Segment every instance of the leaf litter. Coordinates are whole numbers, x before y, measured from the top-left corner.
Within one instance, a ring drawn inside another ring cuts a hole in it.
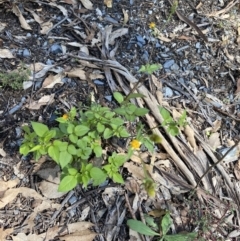
[[[62,69],[58,69],[56,64],[46,65],[40,62],[33,64],[31,80],[26,81],[28,89],[35,86],[36,81],[43,81],[39,91],[46,91],[36,95],[33,100],[21,107],[32,110],[40,110],[42,105],[48,108],[56,101],[54,92],[50,94],[47,91],[61,90],[64,86],[62,79],[66,77],[86,81],[106,78],[111,91],[121,88],[126,95],[138,80],[135,76],[116,60],[117,56],[118,40],[129,34],[129,25],[122,28],[115,28],[115,26],[106,26],[100,31],[90,23],[86,29],[74,27],[73,31],[85,41],[81,43],[69,44],[69,48],[79,47],[78,51],[73,54],[66,47],[66,56],[78,59],[81,66],[72,66],[65,71],[65,66],[61,63]],[[163,135],[157,130],[163,141],[161,146],[157,146],[160,154],[169,154],[168,159],[163,159],[159,155],[152,157],[147,153],[146,160],[150,163],[147,167],[163,194],[157,193],[159,200],[169,200],[168,208],[174,210],[176,217],[176,226],[180,226],[179,218],[181,217],[179,210],[173,207],[177,205],[171,201],[172,197],[182,195],[192,189],[203,172],[208,167],[209,163],[217,161],[212,152],[224,142],[219,142],[219,125],[213,123],[215,129],[206,142],[192,125],[194,121],[201,123],[205,115],[199,115],[198,119],[191,115],[191,124],[181,131],[181,140]],[[49,214],[54,217],[52,209],[61,209],[63,214],[61,226],[68,222],[64,219],[65,212],[64,205],[75,196],[71,193],[70,198],[67,194],[60,197],[55,190],[60,176],[42,177],[39,170],[35,174],[41,178],[36,190],[28,187],[15,187],[20,182],[7,183],[3,189],[3,205],[12,205],[19,195],[25,198],[30,197],[36,201],[32,208],[33,212],[29,216],[29,223],[25,222],[27,228],[34,229],[35,225],[34,221],[38,213],[43,213],[50,209]],[[226,167],[217,166],[220,175],[213,178],[214,172],[203,179],[203,187],[212,192],[211,196],[205,193],[202,187],[197,189],[199,198],[207,202],[211,198],[216,201],[214,205],[209,204],[208,210],[216,209],[217,217],[220,218],[226,207],[219,199],[220,193],[225,193],[225,185],[229,191],[227,198],[231,198],[237,205],[237,200],[234,194],[237,190],[237,186],[232,185],[226,171]],[[138,189],[136,183],[140,184],[143,177],[141,163],[137,158],[131,162],[126,163],[125,168],[131,173],[135,187],[128,190],[134,193],[133,204],[128,207],[133,209],[133,214],[142,212],[135,203],[146,201],[144,206],[151,210],[150,206],[155,204],[155,208],[166,207],[164,203],[148,200],[143,190]],[[145,95],[144,102],[137,104],[147,106],[151,109],[151,114],[146,117],[147,124],[152,128],[163,121],[156,107],[160,102],[172,107],[172,102],[164,98],[162,88],[157,98],[145,86],[140,86],[136,91]],[[41,9],[38,11],[24,8],[33,15],[34,20],[41,28],[41,33],[47,35],[54,32],[60,25],[67,24],[68,8],[57,5],[53,2],[47,1],[49,6],[59,10],[64,17],[56,23],[50,19],[46,21]],[[96,234],[89,230],[93,224],[76,223],[77,230],[70,232],[72,226],[68,226],[68,234],[59,238],[63,240],[93,240]],[[19,233],[12,235],[12,240],[35,240],[52,239],[59,236],[59,227],[54,226],[47,229],[42,229],[41,233]],[[124,219],[126,210],[120,208],[128,197],[123,195],[122,189],[115,190],[114,188],[106,195],[110,195],[109,200],[103,202],[110,207],[117,207],[120,215]],[[122,224],[122,219],[117,220],[117,216],[103,209],[102,211],[108,218],[105,223],[111,228],[105,228],[105,236],[111,241],[117,233],[117,227]],[[27,21],[20,8],[14,2],[13,9],[14,13],[18,16],[21,27],[26,30],[33,31],[32,23]],[[222,101],[218,96],[206,94],[206,106],[214,105],[228,111],[228,104]],[[164,42],[172,44],[179,31],[185,31],[184,27],[173,34],[163,34],[158,38]],[[230,11],[236,2],[232,5],[228,5],[223,11],[210,13],[206,16],[215,18]],[[1,58],[15,59],[15,54],[5,48]],[[24,180],[21,170],[21,161],[15,167],[15,176],[20,175],[19,179]],[[91,10],[95,8],[91,1],[81,1],[84,8]],[[224,52],[230,63],[236,61],[235,57],[227,51]],[[91,55],[97,50],[91,51],[96,47],[101,48],[102,59],[97,55]],[[127,12],[123,11],[123,22],[125,26],[132,18],[128,19]],[[58,99],[65,103],[65,106],[69,106],[67,98],[63,95]],[[85,211],[85,215],[89,214],[89,205],[85,205],[81,211]],[[112,8],[117,3],[105,2],[108,8]],[[196,36],[191,37],[187,36],[181,39],[194,41]],[[11,234],[12,229],[4,229],[5,236]],[[216,186],[216,179],[221,179],[222,186]],[[87,23],[87,16],[77,20]],[[68,215],[74,215],[74,210],[70,207]],[[212,184],[215,180],[216,193],[213,192]],[[68,4],[75,5],[76,1],[64,1]],[[100,72],[92,73],[92,68],[100,69]],[[152,170],[159,162],[158,172]],[[222,43],[230,41],[222,36]],[[59,203],[54,203],[51,199],[59,199]],[[179,110],[180,103],[177,109],[172,108],[172,112]],[[186,210],[189,211],[190,206],[186,204]],[[68,46],[67,42],[61,46]],[[157,88],[161,87],[157,81]],[[86,228],[81,231],[80,226]],[[187,112],[191,113],[187,106]],[[229,17],[225,14],[224,19]],[[42,114],[37,117],[43,118]],[[84,221],[85,216],[81,217]]]

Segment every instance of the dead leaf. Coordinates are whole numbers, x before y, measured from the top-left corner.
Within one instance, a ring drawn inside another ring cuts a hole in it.
[[[19,233],[15,236],[11,236],[13,241],[34,241],[32,240],[37,241],[44,241],[46,235],[45,234],[45,233],[37,235],[38,234],[30,234],[26,235],[25,233]]]
[[[0,154],[2,157],[6,157],[6,153],[1,147],[0,149]]]
[[[20,182],[18,178],[15,178],[17,179],[6,181],[8,182],[2,181],[0,181],[0,192],[5,192],[7,189],[15,187],[19,182]]]
[[[128,22],[129,18],[127,11],[124,9],[122,9],[123,14],[124,16],[123,23],[124,25]]]
[[[61,197],[65,195],[66,193],[67,192],[62,193],[64,192],[58,192],[58,188],[59,184],[52,183],[44,180],[40,183],[39,188],[44,196],[50,199],[56,199]]]
[[[207,142],[212,148],[214,150],[221,145],[220,138],[220,134],[216,132],[217,133],[212,133],[209,138]]]
[[[66,75],[62,73],[58,73],[60,74],[54,75],[50,74],[44,81],[42,87],[43,88],[52,88],[57,84],[61,84],[61,85],[63,84],[62,80],[65,76]]]
[[[47,34],[52,27],[53,27],[53,23],[49,20],[49,21],[41,23],[41,28],[40,33],[43,34]]]
[[[234,173],[238,181],[239,179],[240,181],[240,160],[238,160],[235,165],[234,168]]]
[[[82,68],[73,68],[71,71],[67,72],[66,73],[67,76],[70,77],[77,77],[81,79],[81,80],[85,80],[87,79],[86,76],[84,69],[83,71]]]
[[[92,10],[93,9],[93,5],[91,1],[87,0],[80,0],[83,5],[86,9]]]
[[[22,28],[26,30],[32,30],[30,26],[26,21],[18,7],[14,2],[12,5],[12,12],[18,17]]]
[[[197,143],[196,145],[194,130],[188,125],[186,125],[184,129],[184,132],[187,137],[187,139],[189,142],[194,151],[198,150],[197,149]]]
[[[112,8],[112,0],[104,0],[104,3],[108,8]]]
[[[34,110],[40,109],[40,107],[45,105],[50,104],[53,102],[54,98],[54,94],[50,94],[52,95],[46,95],[42,97],[37,101],[33,101],[25,107],[27,107],[29,109],[34,109],[32,110],[36,109]]]
[[[14,58],[14,57],[11,52],[10,50],[6,49],[0,49],[0,58]]]
[[[0,23],[0,33],[4,30],[7,25],[6,23]]]
[[[2,228],[0,228],[0,239],[1,241],[5,241],[7,236],[11,234],[12,232],[13,234],[14,229],[13,228],[5,229],[5,230]]]
[[[122,36],[128,33],[128,28],[121,28],[117,30],[116,30],[109,35],[109,42],[107,42],[111,45],[115,44],[114,43],[114,40],[117,38]]]
[[[1,199],[0,204],[0,208],[3,208],[8,204],[14,200],[19,193],[20,193],[25,197],[31,197],[37,199],[43,200],[46,199],[39,194],[33,189],[28,188],[24,187],[18,187],[20,188],[15,188],[9,189],[6,191]]]
[[[239,93],[240,91],[240,78],[238,78],[237,81],[237,90],[235,91],[235,95]]]

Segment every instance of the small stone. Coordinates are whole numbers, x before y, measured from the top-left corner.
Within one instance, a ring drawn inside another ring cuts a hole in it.
[[[58,44],[53,44],[50,48],[50,52],[54,54],[59,54],[63,52],[62,47]]]
[[[164,68],[167,69],[171,67],[175,62],[174,60],[170,60],[166,61],[163,65]]]
[[[173,96],[173,92],[171,88],[167,87],[165,87],[165,96],[170,98],[171,97]]]
[[[94,84],[99,85],[104,85],[104,83],[103,82],[98,80],[94,80],[94,82],[93,80]]]
[[[112,95],[108,95],[104,97],[106,98],[104,99],[107,99],[110,103],[112,100]]]
[[[53,64],[52,61],[53,60],[47,59],[46,64],[48,65],[52,65]]]
[[[178,71],[179,70],[179,66],[175,63],[171,66],[171,70],[174,71]]]
[[[32,36],[31,33],[27,33],[26,36],[27,38],[28,36],[28,38]]]
[[[29,50],[28,49],[24,49],[22,55],[24,56],[22,57],[27,57],[31,56],[31,54]]]
[[[71,205],[75,203],[77,200],[76,196],[72,196],[69,200],[69,202]]]
[[[201,46],[200,42],[197,42],[195,46],[196,46],[196,47],[198,50]]]
[[[146,42],[143,38],[142,36],[138,35],[137,34],[136,38],[139,43],[143,45],[147,43]]]

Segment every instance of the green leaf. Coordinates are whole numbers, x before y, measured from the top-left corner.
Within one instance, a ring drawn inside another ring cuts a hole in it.
[[[177,126],[173,125],[170,125],[167,129],[167,131],[170,135],[175,136],[177,136],[179,134],[179,130]]]
[[[74,168],[68,168],[68,170],[67,170],[70,175],[75,176],[78,172],[78,170]]]
[[[63,168],[70,163],[72,159],[72,155],[67,152],[68,151],[62,151],[64,152],[60,152],[59,162],[61,166],[61,168]]]
[[[60,192],[67,192],[73,189],[77,186],[77,178],[75,176],[69,175],[67,176],[65,176],[61,181],[59,185],[58,190]]]
[[[48,150],[48,154],[52,159],[58,163],[59,163],[59,150],[58,146],[53,145],[49,147]]]
[[[69,144],[67,149],[69,154],[74,155],[76,155],[77,151],[74,145],[70,144],[70,146]]]
[[[107,127],[104,131],[103,136],[104,139],[108,139],[113,136],[113,131],[108,128]]]
[[[74,132],[77,136],[83,136],[90,130],[89,127],[83,125],[79,125],[75,127]]]
[[[124,128],[126,127],[122,127],[119,132],[121,138],[122,137],[129,137],[130,136],[129,132]]]
[[[128,95],[125,101],[126,102],[131,99],[134,98],[140,98],[138,97],[142,98],[147,96],[144,95],[139,93],[130,93],[132,94]]]
[[[127,224],[130,228],[131,229],[141,234],[151,236],[160,236],[159,233],[157,233],[151,229],[146,225],[140,221],[131,219],[127,221]]]
[[[97,145],[98,146],[94,146],[93,150],[96,156],[97,157],[101,157],[102,153],[102,147]]]
[[[152,153],[154,152],[154,144],[149,138],[145,137],[146,138],[143,138],[142,142],[147,149]]]
[[[72,134],[74,130],[75,126],[76,125],[70,124],[68,124],[67,128],[67,132],[68,134]]]
[[[152,227],[153,228],[157,228],[158,226],[155,222],[154,218],[148,215],[144,215],[144,218],[148,226]]]
[[[98,122],[97,126],[97,130],[100,134],[101,133],[104,131],[105,127],[104,125],[99,122]]]
[[[44,140],[45,144],[47,142],[49,142],[49,140],[56,136],[56,130],[52,129],[54,130],[50,130],[48,133],[47,131],[45,135],[44,136]]]
[[[46,134],[45,133],[49,131],[48,127],[45,125],[41,123],[35,122],[31,122],[31,124],[35,133],[40,137],[42,137]]]
[[[68,143],[67,142],[63,142],[58,140],[54,140],[53,145],[57,147],[59,150],[60,151],[66,151],[68,146]]]
[[[170,216],[170,214],[171,213],[167,212],[162,219],[161,225],[163,236],[165,236],[169,230],[171,226],[172,222],[172,220]]]
[[[121,107],[117,108],[116,107],[113,111],[118,114],[121,115],[125,115],[126,113],[126,112],[125,108]]]
[[[120,118],[113,118],[109,121],[112,121],[110,122],[115,124],[113,125],[119,126],[124,124],[124,120],[123,120]]]
[[[151,74],[155,71],[161,69],[162,66],[159,64],[145,64],[147,65],[142,65],[140,69],[139,68],[139,72],[143,72],[147,74]]]
[[[183,126],[187,123],[186,122],[187,113],[185,109],[183,113],[181,116],[178,121],[178,125],[182,127]]]
[[[113,173],[112,176],[113,181],[116,183],[118,183],[123,184],[124,182],[124,181],[120,173]]]
[[[34,146],[31,150],[30,148],[29,152],[33,152],[38,150],[43,146],[39,145]]]
[[[169,111],[162,107],[159,107],[159,109],[160,113],[165,121],[168,120],[170,120],[171,119],[172,121],[172,118]]]
[[[75,134],[70,134],[69,136],[69,140],[73,143],[75,144],[76,142],[77,144],[78,138]]]
[[[149,111],[148,109],[144,108],[137,108],[134,112],[133,114],[137,116],[142,116],[146,115]]]
[[[19,149],[20,153],[21,154],[25,156],[29,153],[30,148],[28,144],[29,143],[23,143],[20,147],[20,151]]]
[[[114,160],[110,161],[116,166],[119,167],[123,165],[126,161],[127,160],[127,156],[126,155],[118,154],[119,155],[115,155],[111,158]]]
[[[191,233],[178,234],[172,235],[166,235],[164,236],[164,240],[169,241],[192,241],[196,239],[198,235],[198,234],[193,232]]]
[[[114,92],[113,95],[117,102],[120,104],[124,101],[124,98],[122,94],[118,92]]]
[[[99,168],[97,167],[93,167],[90,171],[90,176],[92,177],[93,181],[93,186],[97,186],[101,184],[106,180],[107,176],[105,172]]]

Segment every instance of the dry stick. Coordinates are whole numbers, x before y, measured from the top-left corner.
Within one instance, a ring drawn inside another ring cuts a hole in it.
[[[217,162],[216,162],[206,170],[202,176],[200,178],[197,184],[194,189],[196,189],[199,185],[204,176],[213,168],[217,166],[222,160],[224,160],[225,157],[239,144],[240,140],[240,139],[224,154]]]

